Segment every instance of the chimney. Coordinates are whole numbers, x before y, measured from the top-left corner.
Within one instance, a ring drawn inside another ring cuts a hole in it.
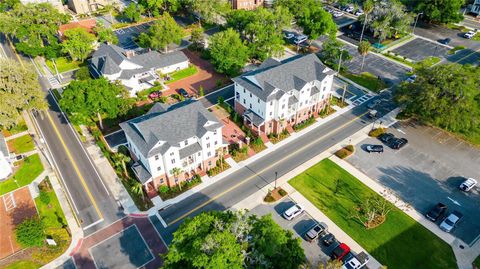
[[[135,57],[135,51],[133,50],[128,50],[125,52],[125,56],[129,59],[133,57],[134,55]]]

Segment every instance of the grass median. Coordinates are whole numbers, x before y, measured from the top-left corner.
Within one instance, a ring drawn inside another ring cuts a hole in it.
[[[420,224],[400,210],[395,208],[389,213],[385,222],[376,228],[367,229],[352,216],[361,201],[373,196],[380,196],[329,159],[325,159],[288,182],[333,221],[368,252],[380,262],[390,268],[421,268],[425,269],[434,268],[456,268],[456,261],[452,250],[450,246]]]

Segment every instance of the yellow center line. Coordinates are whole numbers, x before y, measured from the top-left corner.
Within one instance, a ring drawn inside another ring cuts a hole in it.
[[[103,216],[98,207],[82,175],[81,174],[79,169],[63,139],[48,111],[44,111],[47,116],[47,117],[63,147],[70,161],[73,166],[75,171],[81,182],[82,186],[83,186],[97,213],[100,219],[103,219]],[[6,35],[7,41],[8,39],[9,44],[23,68],[25,68],[25,66],[18,54],[9,37],[7,36]]]
[[[83,186],[97,213],[101,220],[102,218],[103,220],[103,216],[98,207],[82,175],[81,174],[79,169],[71,154],[55,124],[47,110],[45,113],[54,130],[64,149],[70,161],[74,168],[74,169],[80,180],[82,185]]]
[[[294,155],[300,152],[309,147],[328,136],[346,127],[368,113],[367,111],[351,120],[322,136],[314,140],[300,148],[283,157],[283,158],[278,161],[267,166],[258,172],[251,176],[236,184],[222,192],[214,196],[205,202],[199,205],[187,212],[183,214],[168,224],[168,226],[172,225],[178,222],[189,215],[201,208],[209,204],[228,193],[255,178],[260,174],[266,171],[279,163],[284,161]]]

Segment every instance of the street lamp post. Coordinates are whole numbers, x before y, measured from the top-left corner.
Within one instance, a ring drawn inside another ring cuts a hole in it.
[[[419,16],[424,14],[422,13],[424,12],[421,12],[417,14],[414,24],[412,32],[412,34],[414,34],[415,28],[418,21]]]
[[[279,173],[275,172],[275,178],[274,185],[274,189],[278,188],[277,187],[277,180],[278,174]]]

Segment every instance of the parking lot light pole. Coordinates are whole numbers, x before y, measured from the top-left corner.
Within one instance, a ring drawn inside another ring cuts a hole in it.
[[[422,13],[424,12],[421,12],[417,14],[414,24],[412,32],[413,36],[414,34],[415,28],[418,21],[419,16],[424,14]]]

